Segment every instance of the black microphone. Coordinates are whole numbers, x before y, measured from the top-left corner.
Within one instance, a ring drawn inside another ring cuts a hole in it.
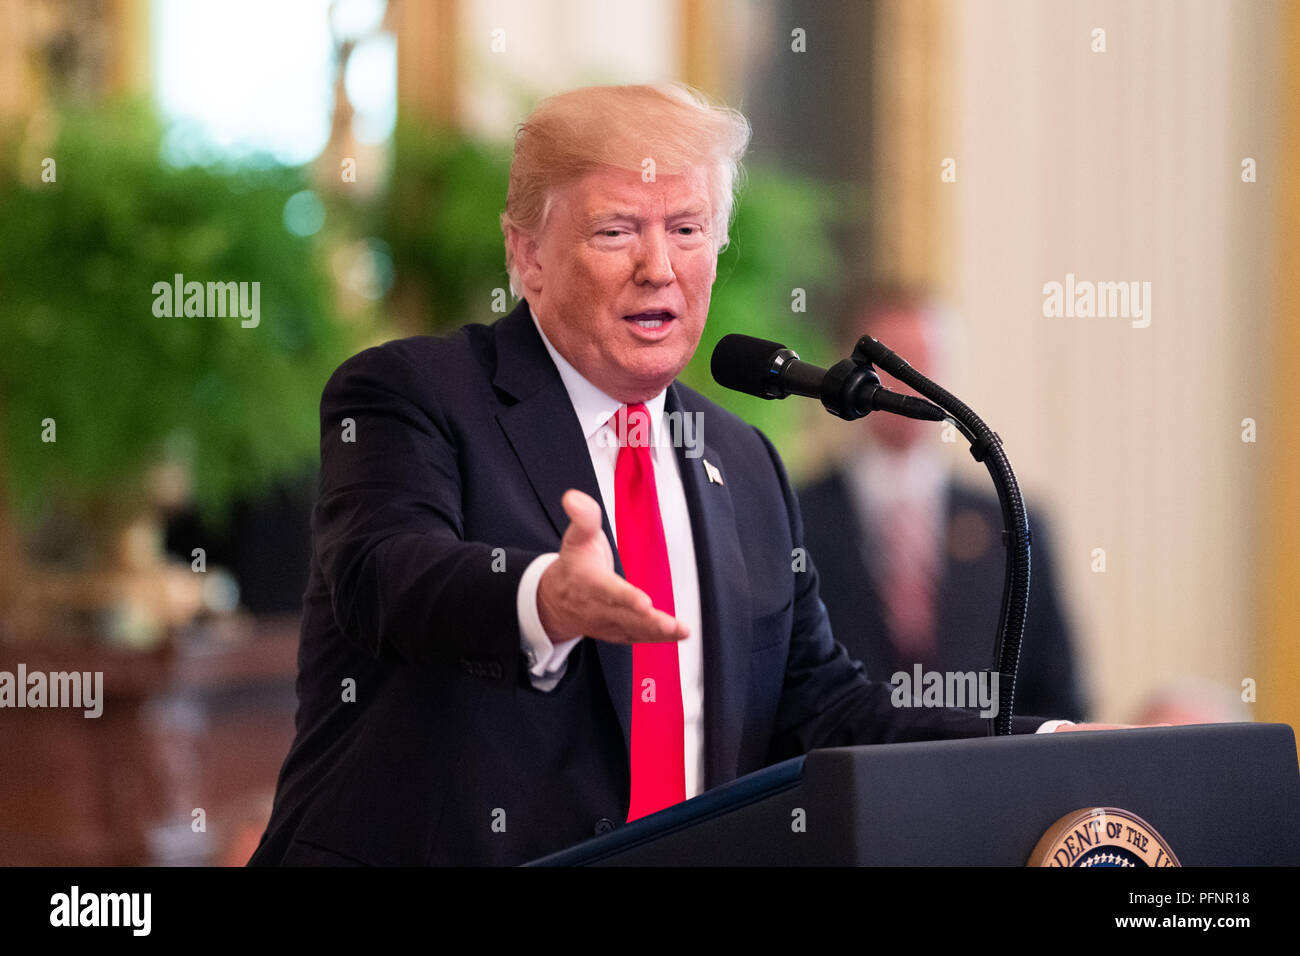
[[[898,394],[884,387],[870,363],[847,358],[828,370],[801,360],[796,352],[779,343],[740,334],[728,334],[719,341],[711,356],[711,371],[716,382],[724,387],[766,399],[783,399],[790,395],[818,398],[833,415],[849,420],[860,418],[873,411],[882,410],[918,420],[943,421],[948,415],[943,409],[923,399]]]

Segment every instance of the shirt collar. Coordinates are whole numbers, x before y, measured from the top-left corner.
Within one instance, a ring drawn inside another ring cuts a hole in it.
[[[562,379],[578,418],[585,439],[589,441],[617,412],[623,404],[609,396],[589,381],[568,362],[555,348],[545,334],[530,303],[529,312],[535,326]],[[644,403],[651,418],[652,443],[658,444],[666,396],[666,388]]]
[[[936,508],[944,495],[947,475],[942,457],[935,450],[920,443],[906,451],[900,452],[889,449],[874,441],[869,447],[858,450],[849,460],[849,474],[854,493],[862,510],[869,514],[880,514],[903,503],[928,508]]]

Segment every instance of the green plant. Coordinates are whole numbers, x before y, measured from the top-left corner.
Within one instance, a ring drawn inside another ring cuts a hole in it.
[[[0,168],[0,432],[4,451],[0,474],[18,511],[29,516],[50,504],[75,511],[93,501],[130,493],[167,446],[184,449],[191,462],[196,502],[211,515],[234,498],[313,464],[318,443],[318,398],[329,373],[352,349],[334,315],[328,279],[319,263],[318,240],[291,235],[283,223],[285,200],[309,186],[303,170],[272,167],[172,167],[161,159],[161,130],[148,112],[134,105],[61,113],[56,140],[42,149],[55,164],[54,182],[43,182],[30,150],[9,137]],[[257,282],[260,290],[260,322],[248,328],[239,317],[157,316],[155,283],[171,283],[178,273],[188,282]],[[43,422],[53,419],[56,442],[42,441]]]
[[[376,228],[392,249],[397,285],[417,288],[427,310],[421,325],[429,331],[448,331],[466,323],[488,321],[482,310],[491,301],[494,289],[508,288],[499,215],[504,208],[510,163],[510,148],[473,139],[453,130],[401,123],[394,136],[394,174]]]
[[[825,363],[830,347],[829,315],[817,305],[835,281],[841,259],[829,233],[840,217],[842,189],[770,170],[752,169],[740,194],[729,246],[721,255],[707,323],[694,357],[681,377],[683,381],[762,429],[784,453],[799,448],[794,439],[805,418],[800,402],[770,402],[728,390],[714,383],[709,366],[714,345],[726,334],[739,333],[781,342],[795,348],[805,360]],[[805,311],[795,311],[796,289],[803,290]]]

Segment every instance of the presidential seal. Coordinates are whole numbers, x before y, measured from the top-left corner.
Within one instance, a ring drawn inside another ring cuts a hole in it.
[[[1111,807],[1094,807],[1077,810],[1062,817],[1051,826],[1037,843],[1028,861],[1027,866],[1056,867],[1177,867],[1181,865],[1167,843],[1153,827],[1137,815],[1125,810]]]

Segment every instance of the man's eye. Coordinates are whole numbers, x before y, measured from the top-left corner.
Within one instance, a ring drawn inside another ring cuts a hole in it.
[[[623,234],[623,230],[619,229],[607,229],[600,231],[602,236],[614,238]]]
[[[695,235],[700,232],[699,227],[693,226],[680,226],[677,231],[686,235]]]

